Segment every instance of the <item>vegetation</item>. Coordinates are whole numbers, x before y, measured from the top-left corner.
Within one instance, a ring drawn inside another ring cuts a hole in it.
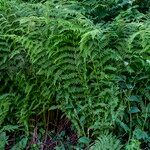
[[[150,0],[33,0],[0,0],[0,149],[22,150],[26,149],[37,150],[60,149],[66,149],[117,150],[121,149],[130,150],[150,149],[150,48]]]

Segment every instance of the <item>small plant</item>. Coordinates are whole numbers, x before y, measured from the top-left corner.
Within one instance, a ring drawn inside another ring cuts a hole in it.
[[[126,146],[126,150],[141,150],[140,145],[141,143],[137,140],[133,139],[132,138]]]
[[[114,150],[121,150],[122,148],[122,146],[120,142],[116,137],[109,133],[109,134],[107,133],[105,134],[103,134],[100,136],[98,138],[95,142],[96,143],[92,146],[91,146],[90,150],[111,150],[109,149]]]

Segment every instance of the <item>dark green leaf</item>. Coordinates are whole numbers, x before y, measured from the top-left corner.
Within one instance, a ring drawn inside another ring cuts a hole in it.
[[[133,113],[137,113],[141,111],[137,108],[139,107],[131,107],[131,110],[130,108],[129,113],[131,113],[132,114]]]
[[[138,102],[139,101],[139,97],[135,95],[133,95],[128,98],[130,102],[131,101],[137,101]]]
[[[90,139],[86,137],[81,137],[78,141],[79,143],[88,144],[90,141]]]

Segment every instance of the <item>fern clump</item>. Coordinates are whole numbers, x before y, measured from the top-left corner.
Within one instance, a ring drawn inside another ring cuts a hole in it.
[[[59,115],[60,110],[66,117],[70,119],[80,138],[96,140],[99,136],[99,140],[95,146],[100,149],[104,146],[108,149],[113,147],[115,149],[121,149],[121,145],[117,137],[119,138],[122,143],[132,143],[131,139],[138,141],[139,145],[147,147],[149,140],[149,124],[150,118],[149,114],[150,106],[150,60],[149,56],[150,52],[150,27],[148,1],[113,1],[62,1],[30,1],[24,2],[20,0],[13,0],[7,1],[1,0],[0,3],[0,124],[2,127],[0,134],[3,140],[2,145],[3,149],[7,145],[10,132],[14,134],[22,134],[20,142],[11,144],[15,150],[18,144],[21,148],[32,147],[29,141],[36,141],[32,139],[31,132],[38,126],[40,130],[40,136],[36,133],[37,138],[42,138],[43,134],[47,141],[48,130],[51,130],[49,124],[53,124],[52,120],[57,120]],[[4,129],[10,125],[12,128],[17,125],[16,130],[4,131]],[[103,135],[104,131],[111,132],[112,134]],[[145,3],[146,9],[142,8]],[[55,111],[51,112],[54,108]]]
[[[122,145],[121,145],[119,140],[114,136],[111,134],[110,134],[106,133],[108,134],[103,134],[100,136],[98,138],[95,142],[93,146],[92,145],[90,149],[93,150],[111,150],[109,149],[116,150],[121,150],[122,149]]]

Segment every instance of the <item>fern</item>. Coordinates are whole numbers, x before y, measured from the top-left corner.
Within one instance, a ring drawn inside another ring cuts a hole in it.
[[[46,127],[44,116],[46,112],[52,107],[58,106],[63,112],[73,123],[77,131],[79,136],[84,136],[95,139],[105,130],[111,131],[118,136],[123,136],[125,129],[127,140],[134,136],[133,131],[136,127],[140,128],[144,132],[149,130],[149,81],[149,74],[150,70],[149,65],[150,34],[149,29],[149,13],[145,13],[139,12],[137,7],[133,6],[138,2],[122,1],[63,1],[28,1],[27,3],[17,0],[6,1],[0,0],[0,79],[1,84],[0,89],[0,126],[9,128],[9,124],[16,124],[23,127],[23,131],[26,136],[29,136],[33,125],[30,120],[33,116],[39,116],[41,125]],[[100,148],[102,143],[115,144],[115,148],[120,147],[118,141],[114,142],[115,138],[110,134],[100,138]],[[14,150],[19,145],[25,149],[27,142],[27,137],[24,137],[21,142],[14,146]],[[7,136],[3,134],[5,138],[5,144],[7,140]]]
[[[111,134],[105,134],[101,135],[99,138],[98,136],[98,140],[96,140],[94,145],[90,147],[92,148],[89,149],[94,150],[110,150],[110,149],[114,150],[118,150],[122,149],[122,145],[121,145],[119,140],[114,136]]]
[[[28,140],[26,136],[25,138],[23,138],[16,144],[10,149],[13,150],[22,150],[26,148],[27,146],[27,142]]]
[[[8,137],[7,137],[5,132],[0,132],[0,147],[2,150],[5,149],[5,146],[8,142]]]

